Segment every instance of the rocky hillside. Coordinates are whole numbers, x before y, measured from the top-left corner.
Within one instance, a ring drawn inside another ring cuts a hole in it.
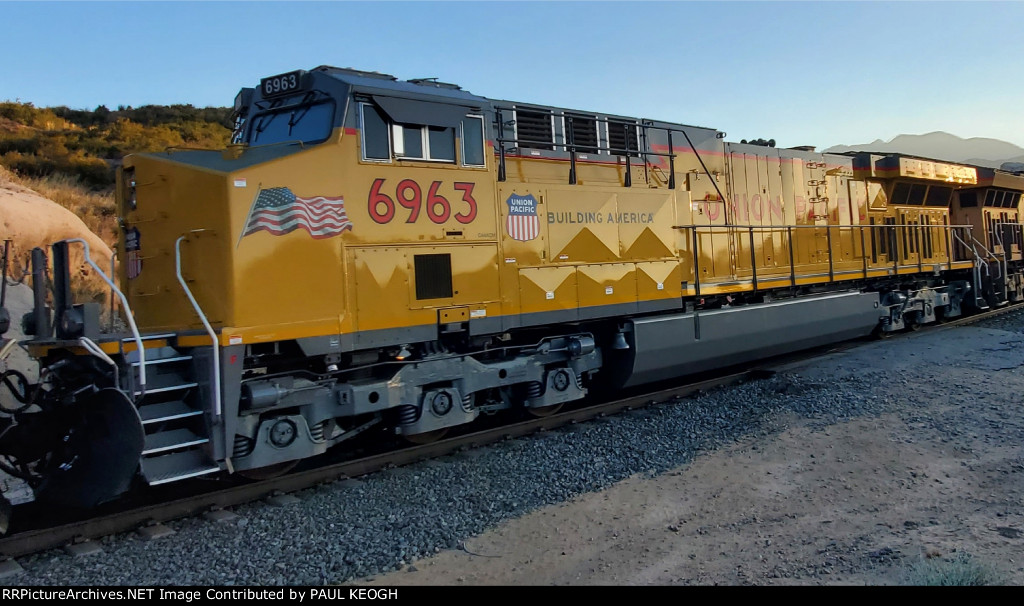
[[[110,187],[114,182],[114,168],[125,154],[161,150],[171,147],[223,148],[229,140],[231,110],[227,108],[196,108],[190,105],[122,107],[112,111],[101,105],[94,110],[79,110],[63,107],[35,108],[32,103],[0,102],[0,164],[23,177],[43,178],[55,175],[68,175],[86,186],[99,189]]]
[[[10,273],[13,280],[20,280],[28,268],[30,251],[37,246],[48,250],[49,245],[56,241],[71,238],[81,238],[89,243],[93,260],[101,267],[109,271],[112,252],[110,246],[91,230],[76,213],[24,186],[5,169],[0,168],[0,239],[12,239]],[[77,296],[82,300],[106,301],[107,289],[105,283],[88,268],[84,261],[81,247],[76,245],[72,250],[71,266],[73,271],[78,267],[78,273],[72,276]]]

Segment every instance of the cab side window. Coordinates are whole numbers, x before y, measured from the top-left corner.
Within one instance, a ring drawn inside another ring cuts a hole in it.
[[[413,124],[394,124],[393,129],[394,151],[396,157],[429,161],[455,162],[455,129],[451,127],[432,126]]]
[[[466,113],[469,109],[452,105],[395,98],[374,97],[372,102],[368,100],[359,104],[362,151],[362,160],[368,161],[390,162],[395,159],[431,162],[455,163],[461,159],[462,166],[485,167],[485,136],[483,115]]]
[[[390,150],[389,133],[386,120],[374,106],[364,102],[361,106],[361,136],[363,160],[390,161],[391,157]]]
[[[484,124],[482,116],[472,115],[468,115],[461,121],[461,141],[462,165],[469,166],[481,167],[485,166],[484,145]]]

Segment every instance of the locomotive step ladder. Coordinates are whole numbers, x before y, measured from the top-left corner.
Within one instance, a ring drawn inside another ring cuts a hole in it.
[[[149,485],[157,485],[214,473],[221,469],[208,454],[210,440],[195,369],[193,356],[186,351],[180,351],[169,344],[174,335],[143,336],[143,341],[168,340],[168,345],[146,348],[145,363],[147,382],[144,394],[138,387],[139,355],[134,351],[126,354],[132,369],[129,387],[135,395],[136,403],[145,433],[143,450],[140,462],[142,474]]]
[[[964,238],[954,230],[953,237],[972,258],[973,263],[972,274],[972,297],[974,307],[981,311],[992,309],[986,293],[993,299],[992,303],[998,307],[1006,304],[1005,289],[1006,291],[1004,264],[976,238],[969,231],[964,233]],[[1002,289],[1003,293],[1001,297],[997,298],[996,288]]]

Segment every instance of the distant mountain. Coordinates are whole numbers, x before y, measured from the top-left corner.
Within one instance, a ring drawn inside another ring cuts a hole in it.
[[[1008,168],[1002,165],[1019,165],[1024,163],[1024,155],[1020,155],[1014,157],[997,160],[992,160],[977,158],[972,158],[962,161],[967,164],[972,164],[996,168],[1002,168],[1005,170],[1020,170],[1020,168]]]
[[[1024,162],[1024,148],[1002,140],[978,137],[966,139],[941,131],[919,135],[901,134],[889,141],[877,140],[871,143],[833,146],[823,151],[831,153],[840,153],[852,151],[893,152],[926,157],[953,162],[960,162],[996,168],[1006,162]]]

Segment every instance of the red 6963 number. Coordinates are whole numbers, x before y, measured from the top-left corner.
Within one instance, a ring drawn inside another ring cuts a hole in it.
[[[375,179],[368,194],[368,211],[372,219],[379,224],[389,223],[395,218],[397,205],[409,210],[405,223],[417,223],[422,210],[434,224],[443,224],[452,217],[452,206],[448,199],[438,193],[442,185],[442,181],[433,181],[427,189],[425,202],[422,188],[416,181],[409,179],[402,180],[396,185],[394,199],[380,191],[386,179]],[[455,182],[452,186],[458,192],[462,192],[461,201],[468,207],[454,215],[455,220],[463,224],[468,224],[477,217],[477,203],[473,197],[472,192],[475,184],[466,182]]]

